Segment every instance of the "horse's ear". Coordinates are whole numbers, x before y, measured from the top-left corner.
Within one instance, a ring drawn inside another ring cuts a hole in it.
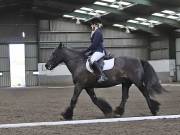
[[[58,47],[60,49],[64,47],[63,43],[61,41]]]

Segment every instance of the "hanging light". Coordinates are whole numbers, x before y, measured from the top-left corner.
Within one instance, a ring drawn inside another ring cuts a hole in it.
[[[100,13],[96,12],[94,13],[96,13],[95,16],[96,17],[101,17]]]
[[[178,19],[179,23],[180,21],[180,16]]]
[[[125,27],[126,31],[126,33],[131,33],[128,27]]]
[[[111,5],[113,5],[117,4],[117,1],[116,0],[112,2]]]
[[[152,28],[154,27],[153,23],[151,21],[149,27]]]
[[[22,32],[22,37],[25,38],[26,34],[25,36],[25,32]]]
[[[118,3],[118,10],[123,10],[123,7],[121,1]]]
[[[81,24],[80,19],[78,18],[76,18],[76,24]]]

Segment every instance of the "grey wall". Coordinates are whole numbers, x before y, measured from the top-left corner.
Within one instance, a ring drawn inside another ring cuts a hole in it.
[[[78,48],[83,49],[87,48],[90,44],[90,28],[86,25],[79,25],[74,22],[69,21],[61,19],[56,19],[58,20],[51,20],[49,21],[45,20],[41,20],[40,25],[41,23],[40,32],[40,62],[46,62],[48,57],[52,51],[58,44],[59,42],[63,42],[69,46],[70,47]],[[144,59],[148,59],[148,52],[147,54],[148,48],[148,41],[147,37],[130,34],[127,34],[116,29],[110,28],[104,28],[103,30],[104,40],[104,44],[107,49],[113,54],[117,56],[127,56],[140,58]]]
[[[8,45],[4,43],[5,44],[0,44],[0,71],[2,74],[2,76],[0,76],[0,87],[6,87],[10,86],[10,68],[9,53],[9,49]]]
[[[25,70],[26,70],[25,74],[26,82],[26,86],[34,86],[38,85],[38,77],[37,75],[33,75],[33,72],[36,71],[37,71],[38,55],[37,49],[37,45],[36,44],[28,43],[25,46]]]
[[[175,34],[173,33],[167,33],[167,36],[151,37],[150,40],[150,48],[149,50],[150,60],[156,60],[167,59],[171,59],[175,60],[176,59],[175,54],[176,53],[175,50],[176,50],[175,47]],[[158,76],[162,82],[169,82],[176,81],[176,71],[174,71],[174,75],[173,75],[169,72],[160,72],[159,71]]]
[[[176,39],[176,63],[177,77],[177,81],[180,81],[180,37],[179,35]]]
[[[23,15],[17,14],[13,13],[15,14],[7,14],[1,15],[0,24],[0,50],[1,54],[0,63],[0,73],[1,71],[6,72],[0,78],[0,87],[4,87],[10,86],[10,73],[9,68],[10,70],[9,57],[9,43],[21,43],[25,44],[25,59],[26,81],[26,85],[28,86],[32,86],[37,85],[37,77],[32,74],[33,71],[37,71],[37,22],[35,18],[31,15]],[[22,32],[25,32],[26,36],[24,39],[22,36]]]
[[[150,45],[150,58],[151,60],[162,59],[169,59],[169,38],[167,37],[153,37],[155,38],[151,38]]]

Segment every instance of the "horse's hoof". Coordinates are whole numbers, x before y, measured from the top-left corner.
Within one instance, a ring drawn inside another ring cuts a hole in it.
[[[115,114],[114,114],[113,118],[120,118],[122,116]]]
[[[64,111],[62,114],[61,112],[61,116],[63,120],[72,120],[72,117],[66,115]]]
[[[114,117],[114,113],[108,113],[104,115],[106,116],[104,117],[109,118],[113,118]]]
[[[59,119],[63,121],[64,120],[65,120],[63,116],[61,114],[59,118]]]
[[[124,114],[124,109],[119,107],[118,106],[114,112],[116,114],[117,114],[121,116]]]
[[[157,115],[157,112],[152,112],[152,115],[155,116]]]

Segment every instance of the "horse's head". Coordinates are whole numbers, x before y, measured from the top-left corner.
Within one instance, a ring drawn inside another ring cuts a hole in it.
[[[51,55],[49,59],[45,65],[46,69],[51,70],[53,69],[58,65],[63,62],[63,57],[64,59],[62,51],[63,50],[63,46],[61,42],[60,44],[54,51]]]

